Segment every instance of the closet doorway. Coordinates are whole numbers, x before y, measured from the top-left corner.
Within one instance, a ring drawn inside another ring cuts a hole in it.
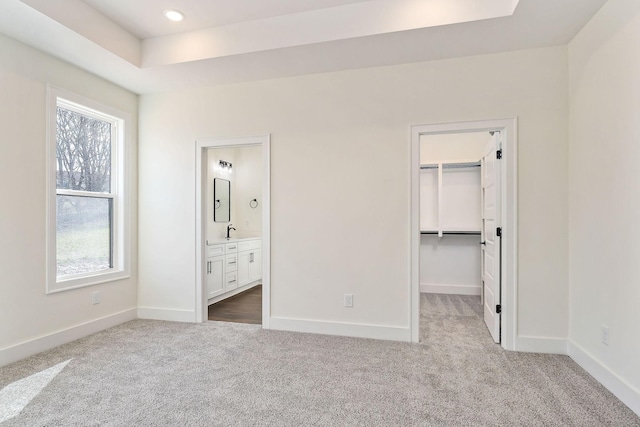
[[[412,126],[412,135],[412,340],[419,341],[420,293],[477,296],[482,308],[482,315],[489,333],[495,342],[512,350],[515,334],[516,305],[515,263],[515,120]]]

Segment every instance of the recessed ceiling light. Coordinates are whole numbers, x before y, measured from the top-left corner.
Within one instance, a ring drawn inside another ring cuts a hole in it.
[[[182,21],[184,18],[184,14],[181,12],[177,10],[174,9],[164,10],[164,15],[170,20],[176,22]]]

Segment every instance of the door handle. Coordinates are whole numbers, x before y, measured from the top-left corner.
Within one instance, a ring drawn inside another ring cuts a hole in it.
[[[207,264],[207,274],[211,274],[211,261],[208,261]]]
[[[486,242],[485,241],[481,241],[480,244],[481,245],[486,245]]]
[[[250,253],[250,260],[249,262],[253,263],[254,261],[254,253]]]

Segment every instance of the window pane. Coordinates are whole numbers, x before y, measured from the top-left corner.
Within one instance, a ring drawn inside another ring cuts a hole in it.
[[[56,184],[58,189],[64,189],[97,192],[111,192],[111,123],[93,118],[63,108],[57,107],[56,157]]]
[[[57,195],[56,219],[57,223],[57,277],[100,271],[112,268],[111,214],[112,208],[112,199]]]

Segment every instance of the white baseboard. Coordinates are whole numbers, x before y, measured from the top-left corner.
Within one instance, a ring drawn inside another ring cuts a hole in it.
[[[568,341],[568,353],[571,358],[633,411],[640,417],[640,391],[629,384],[597,359],[576,343]]]
[[[540,337],[530,336],[517,336],[515,342],[515,351],[524,352],[539,353],[554,354],[567,355],[567,340],[563,338]]]
[[[425,293],[451,294],[456,295],[481,295],[481,287],[472,285],[456,285],[440,284],[436,284],[420,283],[420,292]]]
[[[143,307],[138,307],[137,312],[137,316],[139,319],[162,320],[169,321],[193,323],[197,322],[194,310],[184,310],[163,308]]]
[[[314,333],[330,335],[355,337],[397,341],[411,341],[410,330],[409,328],[385,326],[380,325],[362,324],[347,323],[324,321],[275,317],[271,317],[270,322],[269,329],[297,332]]]
[[[33,355],[59,346],[115,326],[132,320],[136,319],[136,309],[130,309],[94,320],[72,327],[62,330],[9,347],[0,350],[0,367]]]

